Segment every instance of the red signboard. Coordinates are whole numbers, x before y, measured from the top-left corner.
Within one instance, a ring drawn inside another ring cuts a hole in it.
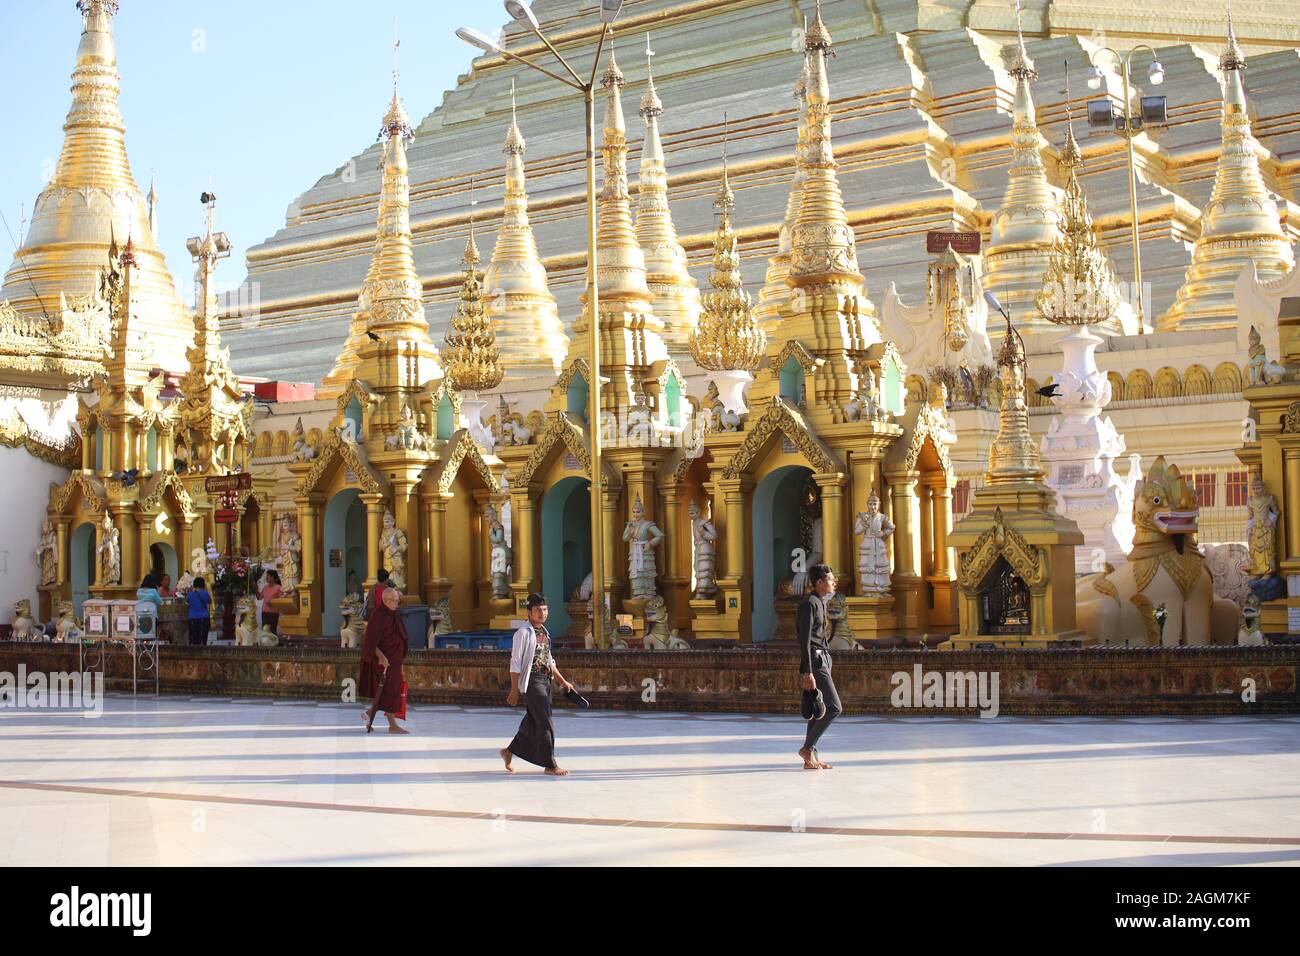
[[[217,524],[233,524],[238,522],[239,514],[237,510],[231,509],[220,509],[215,511],[214,515],[214,519]]]
[[[247,490],[252,487],[252,477],[250,473],[237,473],[228,475],[208,477],[205,481],[205,489],[208,494],[219,494]]]
[[[934,254],[941,253],[949,245],[956,253],[971,255],[976,254],[980,251],[981,243],[980,234],[976,232],[930,231],[927,235],[927,252]]]

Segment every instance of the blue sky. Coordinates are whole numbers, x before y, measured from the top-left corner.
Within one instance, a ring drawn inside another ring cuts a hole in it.
[[[398,17],[403,96],[414,121],[430,113],[477,53],[453,36],[455,27],[468,24],[491,34],[508,18],[496,0],[372,0],[359,4],[351,0],[123,0],[115,25],[128,149],[136,181],[146,193],[153,172],[160,192],[160,240],[184,300],[192,301],[193,269],[184,241],[202,230],[201,192],[211,184],[219,199],[218,227],[230,234],[235,254],[217,273],[223,287],[234,287],[244,278],[244,253],[283,226],[285,209],[294,198],[374,140],[391,91],[393,17]],[[59,153],[81,21],[73,0],[3,1],[0,5],[0,87],[3,91],[5,146],[0,163],[0,209],[18,240],[20,208],[28,214]],[[0,269],[6,269],[14,252],[8,233],[0,225]]]

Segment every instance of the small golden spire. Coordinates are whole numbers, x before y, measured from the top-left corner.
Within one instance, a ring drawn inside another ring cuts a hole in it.
[[[524,162],[526,144],[518,123],[513,79],[511,121],[503,149],[506,161],[502,219],[484,281],[489,293],[485,310],[495,332],[503,366],[509,375],[521,377],[557,373],[568,347],[568,343],[529,219]]]
[[[1173,305],[1159,320],[1158,330],[1235,329],[1239,321],[1234,292],[1239,275],[1250,269],[1263,282],[1279,279],[1294,267],[1293,249],[1282,227],[1276,200],[1266,185],[1260,167],[1261,147],[1253,134],[1243,82],[1245,66],[1230,19],[1228,44],[1222,62],[1224,88],[1221,121],[1222,139],[1210,201],[1202,211],[1200,234],[1193,245],[1192,259]]]
[[[1026,355],[1023,341],[1008,317],[1002,346],[997,354],[997,363],[1002,383],[999,430],[990,447],[989,467],[985,474],[986,483],[990,485],[1023,484],[1038,484],[1044,476],[1037,445],[1030,433],[1026,389]]]
[[[470,229],[462,262],[464,273],[458,306],[446,335],[442,355],[444,368],[459,390],[477,392],[492,389],[501,383],[504,373],[500,360],[500,351],[482,300],[482,274],[475,268],[480,259],[474,236],[473,187],[471,182],[471,204]]]
[[[1083,164],[1082,155],[1074,135],[1068,90],[1068,67],[1067,63],[1067,141],[1059,163],[1066,171],[1067,179],[1059,217],[1059,235],[1053,245],[1036,303],[1039,314],[1050,322],[1060,325],[1103,325],[1112,322],[1120,302],[1111,268],[1099,246],[1078,176]]]
[[[767,342],[766,335],[754,313],[750,294],[743,289],[737,238],[730,222],[735,206],[734,193],[730,185],[726,149],[726,120],[724,116],[723,170],[715,207],[720,214],[714,244],[714,269],[710,278],[713,289],[702,297],[703,310],[697,328],[692,331],[689,342],[690,351],[698,364],[709,371],[741,370],[753,373],[763,358]]]
[[[835,57],[831,35],[822,18],[821,11],[821,0],[816,0],[814,23],[805,30],[805,48],[806,52],[821,51],[830,56]]]
[[[1231,0],[1227,2],[1227,44],[1219,60],[1219,66],[1222,71],[1240,71],[1246,69],[1246,61],[1244,55],[1239,47],[1232,15]]]
[[[639,188],[636,212],[636,236],[644,258],[647,283],[652,295],[653,311],[663,324],[663,339],[672,352],[682,352],[688,348],[690,334],[698,322],[701,309],[699,287],[689,271],[687,255],[679,240],[669,205],[667,168],[659,128],[659,118],[664,112],[663,104],[655,90],[650,65],[653,54],[648,33],[646,38],[647,86],[639,112],[645,124],[645,138],[641,156]]]

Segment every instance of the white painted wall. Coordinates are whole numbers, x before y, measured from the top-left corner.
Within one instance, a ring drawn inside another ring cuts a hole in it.
[[[35,559],[35,552],[46,511],[51,483],[63,483],[70,473],[65,469],[45,462],[20,449],[0,446],[0,473],[3,477],[4,496],[0,506],[0,623],[13,623],[13,602],[25,598],[31,599],[34,612],[39,610],[38,592],[39,572]]]

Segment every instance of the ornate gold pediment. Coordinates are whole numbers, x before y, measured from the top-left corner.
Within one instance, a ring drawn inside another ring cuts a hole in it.
[[[904,460],[904,469],[910,472],[916,470],[918,460],[927,440],[931,442],[945,476],[954,477],[948,446],[944,438],[946,427],[946,414],[944,410],[927,402],[923,404],[911,429],[911,437]]]
[[[778,352],[768,358],[764,366],[765,370],[778,378],[790,359],[794,358],[801,367],[806,375],[812,375],[825,361],[816,356],[805,347],[801,341],[791,339]]]
[[[172,491],[176,503],[180,508],[184,518],[189,519],[196,514],[192,499],[185,485],[174,473],[166,472],[156,474],[138,505],[141,511],[152,513],[159,511],[162,506],[164,496],[168,490]]]
[[[444,494],[450,493],[452,486],[464,463],[469,462],[489,492],[495,495],[502,491],[500,482],[483,457],[482,451],[466,429],[461,429],[454,434],[444,447],[439,461],[434,464],[429,471],[429,475],[438,491]]]
[[[91,512],[102,513],[106,506],[107,498],[103,483],[82,471],[74,471],[62,485],[51,485],[49,512],[53,514],[67,514],[68,505],[74,493],[80,491],[83,499],[91,503]]]
[[[303,477],[295,489],[296,495],[305,495],[320,490],[327,476],[333,473],[333,469],[340,466],[348,468],[354,473],[365,492],[387,494],[388,484],[381,474],[372,467],[367,458],[363,447],[356,443],[344,440],[337,430],[332,430],[320,450],[310,469]]]
[[[584,473],[589,479],[591,475],[591,456],[584,431],[572,421],[565,412],[555,412],[536,441],[536,446],[516,477],[511,478],[511,484],[523,486],[530,483],[555,456],[566,450],[574,455],[580,463]],[[604,462],[604,482],[607,487],[622,486],[621,476],[609,466],[608,462]]]
[[[816,473],[844,473],[844,467],[826,445],[817,438],[800,414],[777,396],[757,423],[751,423],[746,431],[746,438],[724,470],[723,479],[737,479],[760,460],[760,456],[779,432],[792,441]]]
[[[380,395],[362,380],[353,379],[336,399],[337,413],[336,423],[341,422],[346,412],[347,407],[352,399],[356,398],[363,414],[374,408],[380,401]]]
[[[995,509],[993,525],[984,531],[969,550],[959,554],[958,585],[968,595],[975,595],[999,557],[1004,557],[1015,573],[1031,588],[1041,587],[1047,580],[1046,557],[1043,550],[1032,545],[1015,529],[1005,524],[1001,507]]]

